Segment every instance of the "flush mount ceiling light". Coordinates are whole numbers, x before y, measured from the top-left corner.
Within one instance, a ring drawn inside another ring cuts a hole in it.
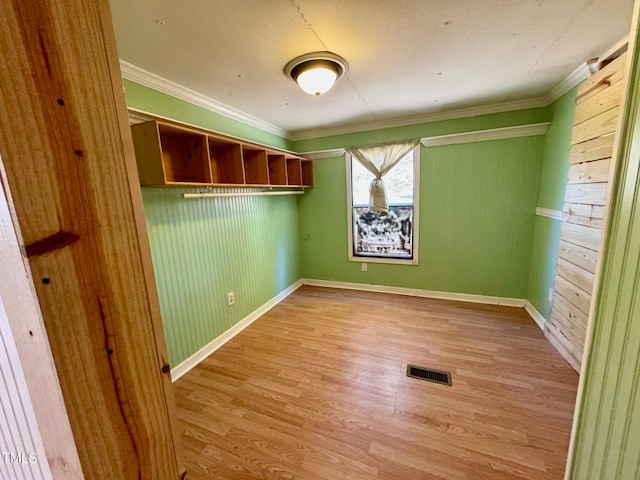
[[[313,52],[296,57],[286,65],[284,70],[286,75],[297,83],[303,91],[311,95],[321,95],[331,89],[335,82],[347,72],[348,68],[348,64],[346,60],[338,55],[327,51],[322,51],[318,52]]]

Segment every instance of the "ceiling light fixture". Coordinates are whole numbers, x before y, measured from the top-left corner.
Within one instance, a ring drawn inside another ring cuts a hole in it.
[[[321,95],[331,89],[335,82],[347,72],[348,68],[348,64],[346,60],[338,55],[327,51],[320,51],[305,54],[297,57],[287,63],[284,70],[285,74],[296,82],[302,90],[311,95]]]

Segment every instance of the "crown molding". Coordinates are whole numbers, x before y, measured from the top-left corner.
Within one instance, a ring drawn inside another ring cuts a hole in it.
[[[308,129],[290,132],[288,138],[293,141],[305,140],[328,136],[333,136],[361,132],[365,131],[399,127],[446,120],[470,117],[505,112],[524,109],[544,107],[548,105],[546,97],[539,97],[530,99],[473,107],[469,107],[435,112],[431,112],[410,116],[399,117],[386,120],[368,122],[332,127]]]
[[[120,59],[121,74],[123,78],[153,89],[216,113],[228,118],[239,121],[245,124],[275,135],[286,138],[290,132],[282,128],[236,109],[216,100],[210,98],[195,91],[176,83]]]
[[[313,160],[321,159],[334,158],[344,155],[346,152],[344,148],[338,148],[340,149],[335,149],[314,151],[301,153],[300,155],[304,155],[304,157]]]
[[[122,77],[126,79],[169,95],[226,117],[292,141],[308,140],[322,137],[348,134],[366,131],[408,126],[440,121],[506,112],[532,108],[539,108],[548,106],[588,77],[589,73],[586,62],[583,63],[544,96],[522,100],[495,104],[431,112],[382,120],[339,126],[291,131],[278,126],[243,112],[223,103],[122,60],[120,61]]]
[[[558,84],[549,92],[546,98],[547,105],[553,103],[563,95],[579,84],[590,76],[590,73],[586,62],[584,62],[576,68],[573,72]]]
[[[517,126],[458,133],[445,135],[421,138],[421,143],[426,147],[469,143],[483,141],[496,140],[541,135],[545,134],[550,122],[532,124]]]

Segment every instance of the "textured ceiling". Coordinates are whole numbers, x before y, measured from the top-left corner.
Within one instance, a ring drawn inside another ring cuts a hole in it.
[[[627,34],[634,0],[192,0],[110,0],[120,59],[292,133],[337,126],[364,124],[447,110],[543,97],[587,59],[600,54]],[[351,68],[329,93],[315,98],[304,93],[282,73],[285,64],[295,56],[315,50],[330,50],[346,58]]]

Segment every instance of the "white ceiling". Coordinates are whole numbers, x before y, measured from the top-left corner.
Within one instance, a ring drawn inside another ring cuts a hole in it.
[[[297,136],[336,126],[356,127],[373,122],[413,117],[432,112],[541,98],[588,59],[599,55],[628,34],[634,0],[218,0],[110,0],[120,59]],[[330,92],[317,98],[304,93],[282,73],[285,64],[295,56],[315,50],[330,50],[346,58],[351,68]]]

